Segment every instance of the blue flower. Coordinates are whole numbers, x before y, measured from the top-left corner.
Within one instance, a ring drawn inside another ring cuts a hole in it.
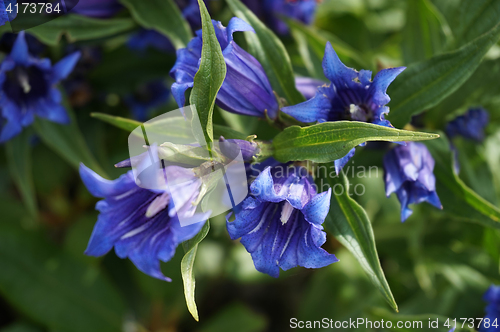
[[[162,80],[156,80],[139,86],[133,95],[129,95],[124,98],[125,102],[131,110],[135,119],[142,122],[146,121],[152,112],[168,102],[170,95],[170,91]]]
[[[175,50],[175,48],[167,37],[160,33],[155,30],[141,29],[140,30],[131,35],[127,42],[127,46],[131,49],[143,53],[149,48],[152,48],[160,51],[164,53],[173,53]]]
[[[433,205],[438,208],[443,209],[435,188],[435,177],[433,173],[435,162],[425,145],[421,143],[408,142],[406,146],[398,146],[386,154],[384,158],[385,182],[386,194],[388,197],[395,192],[401,204],[401,220],[404,222],[412,213],[408,206],[411,204],[418,204],[425,201]]]
[[[280,19],[280,16],[285,16],[302,22],[309,25],[313,20],[317,5],[316,0],[244,0],[243,2],[253,11],[259,16],[263,18],[266,23],[276,32],[283,35],[288,34],[289,30],[285,22]]]
[[[264,117],[266,112],[272,118],[277,117],[278,104],[265,72],[258,61],[234,42],[232,36],[235,31],[254,31],[251,27],[239,18],[232,18],[226,29],[220,22],[212,21],[213,25],[224,56],[227,68],[226,78],[217,96],[217,104],[227,111],[239,114]],[[170,73],[176,81],[172,86],[172,93],[179,106],[183,107],[185,103],[185,91],[192,86],[194,77],[199,67],[202,49],[202,31],[199,30],[186,48],[177,50],[177,60]]]
[[[50,59],[38,59],[29,54],[24,32],[20,32],[11,53],[5,57],[0,66],[0,84],[1,114],[3,118],[0,135],[0,142],[5,142],[21,132],[22,128],[28,126],[34,121],[35,115],[58,123],[67,124],[70,120],[64,108],[61,104],[62,97],[55,84],[69,75],[80,57],[80,53],[76,52],[64,58],[52,67]]]
[[[331,190],[317,195],[312,179],[303,167],[292,167],[281,164],[273,167],[267,167],[254,181],[250,187],[250,194],[235,210],[235,220],[230,223],[228,215],[227,229],[232,240],[241,238],[241,242],[251,255],[257,270],[278,278],[280,269],[287,270],[297,266],[302,266],[308,268],[320,268],[338,261],[334,254],[330,254],[320,247],[326,242],[326,234],[323,230],[322,224],[329,210]]]
[[[390,111],[386,105],[390,100],[386,92],[389,85],[406,67],[384,69],[378,72],[372,82],[371,77],[371,71],[365,70],[357,71],[344,65],[340,60],[328,41],[323,61],[323,68],[325,76],[331,81],[331,85],[319,87],[314,98],[293,106],[284,107],[282,111],[303,122],[339,121],[343,120],[367,122],[388,127],[392,127],[389,121],[385,119],[385,115]],[[337,174],[354,154],[354,147],[345,158],[335,161]]]
[[[487,125],[489,121],[489,116],[488,111],[482,108],[476,108],[474,109],[470,109],[464,114],[455,118],[455,119],[449,122],[446,127],[446,134],[451,138],[459,136],[479,142],[483,141],[485,136],[484,130]]]
[[[15,6],[17,2],[16,0],[0,0],[0,26],[4,26],[6,22],[10,22],[16,18],[17,16],[17,11],[15,7]],[[10,4],[10,9],[9,7]]]
[[[487,332],[500,331],[500,286],[491,285],[483,297],[484,301],[488,303],[486,309],[486,315],[483,320],[480,327],[479,332]]]
[[[133,171],[128,172],[117,179],[112,181],[104,179],[82,164],[80,168],[80,175],[84,183],[92,195],[104,199],[97,203],[96,208],[100,213],[89,242],[85,254],[92,256],[103,256],[114,247],[118,258],[129,258],[139,270],[155,278],[170,281],[170,278],[164,276],[160,268],[160,261],[167,262],[172,258],[178,245],[182,242],[190,239],[199,232],[204,223],[197,223],[182,227],[180,223],[176,212],[186,214],[191,210],[191,201],[199,192],[199,184],[195,190],[186,190],[182,193],[172,193],[172,195],[185,194],[186,200],[185,208],[181,207],[174,208],[170,201],[171,193],[152,191],[138,187],[134,180]],[[191,170],[175,166],[167,167],[167,171],[174,172],[180,177],[189,178]]]
[[[113,16],[122,9],[121,4],[116,0],[79,0],[75,7],[71,11],[71,12],[85,16],[96,18],[108,18]]]

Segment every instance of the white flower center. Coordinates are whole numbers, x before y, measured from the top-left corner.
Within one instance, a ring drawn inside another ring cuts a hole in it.
[[[289,219],[291,215],[294,210],[294,207],[287,201],[286,201],[283,206],[281,215],[281,219],[282,225],[285,225]]]

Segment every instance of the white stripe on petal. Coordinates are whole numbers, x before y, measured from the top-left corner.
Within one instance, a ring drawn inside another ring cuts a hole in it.
[[[170,197],[168,193],[163,193],[163,194],[157,197],[152,201],[148,207],[145,215],[147,218],[151,218],[164,209],[165,209],[168,204],[170,200]]]

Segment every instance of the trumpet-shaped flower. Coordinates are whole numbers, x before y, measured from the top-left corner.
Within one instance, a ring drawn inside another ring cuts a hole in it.
[[[118,258],[129,258],[139,270],[153,277],[163,280],[170,281],[160,270],[160,261],[167,262],[172,258],[178,245],[182,242],[190,239],[199,232],[204,223],[197,223],[183,227],[179,221],[177,213],[189,213],[191,209],[191,201],[198,195],[200,185],[195,183],[184,188],[182,192],[171,193],[148,190],[138,187],[131,170],[114,181],[104,179],[82,164],[80,170],[80,175],[84,183],[92,195],[104,199],[97,203],[96,208],[100,213],[85,253],[91,256],[102,256],[108,252],[114,247]],[[167,167],[166,171],[171,172],[177,177],[192,178],[196,181],[191,169],[186,169],[175,166]],[[183,195],[186,199],[186,205],[174,207],[171,202],[171,195]]]
[[[226,77],[216,99],[217,104],[222,108],[230,112],[246,115],[264,117],[266,111],[271,118],[277,117],[278,104],[267,77],[260,63],[251,55],[236,44],[233,39],[233,33],[237,31],[253,31],[252,27],[239,18],[232,18],[227,28],[217,21],[212,21],[225,61],[227,69]],[[176,81],[172,86],[172,93],[179,106],[183,107],[185,103],[185,91],[193,85],[194,77],[199,67],[202,49],[202,31],[199,30],[186,48],[177,50],[177,60],[170,73]]]
[[[287,270],[297,266],[302,266],[308,268],[320,268],[338,261],[334,254],[330,254],[320,247],[326,242],[326,234],[323,230],[322,224],[329,210],[331,193],[331,189],[327,192],[317,194],[311,178],[303,167],[292,167],[281,164],[273,167],[267,167],[254,181],[250,187],[250,194],[235,210],[235,220],[227,223],[227,229],[232,240],[241,238],[241,242],[251,255],[257,270],[278,278],[280,269]]]
[[[371,81],[371,71],[365,70],[357,71],[344,65],[340,60],[328,41],[323,61],[323,68],[325,76],[331,81],[331,85],[319,87],[314,97],[300,104],[283,108],[282,111],[303,122],[343,121],[341,120],[366,122],[388,127],[392,127],[389,121],[384,118],[390,109],[385,105],[391,100],[385,91],[391,83],[406,67],[382,69]],[[335,161],[337,174],[354,154],[354,148],[343,158]]]
[[[59,81],[67,77],[72,71],[80,56],[79,52],[73,53],[64,58],[56,64],[52,66],[49,59],[38,59],[29,54],[24,32],[20,32],[10,54],[6,56],[0,65],[0,83],[1,115],[3,122],[0,134],[0,142],[5,142],[20,133],[23,127],[30,125],[34,121],[35,115],[57,123],[66,124],[70,121],[69,117],[61,103],[62,97],[56,86]]]
[[[418,204],[425,201],[433,205],[438,208],[443,209],[440,200],[436,192],[435,183],[435,177],[433,173],[435,162],[425,145],[421,143],[408,142],[406,146],[399,146],[388,152],[384,158],[385,180],[386,195],[389,196],[395,192],[401,204],[401,219],[403,222],[413,213],[409,208],[409,204]]]

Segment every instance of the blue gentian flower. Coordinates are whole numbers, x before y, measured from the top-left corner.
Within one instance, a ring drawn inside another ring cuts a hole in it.
[[[296,77],[295,80],[295,85],[298,91],[302,93],[304,97],[308,100],[312,98],[316,95],[317,89],[326,84],[322,81],[317,79],[305,77]]]
[[[59,81],[67,77],[73,69],[80,56],[79,51],[67,56],[52,67],[50,59],[38,59],[29,54],[24,32],[20,32],[10,54],[6,56],[0,66],[0,84],[1,114],[3,118],[0,135],[0,142],[5,142],[21,132],[22,128],[28,126],[34,121],[35,115],[57,123],[66,124],[70,121],[69,117],[61,103],[62,97],[56,86]]]
[[[113,16],[120,11],[122,7],[118,0],[79,0],[75,7],[70,12],[78,14],[85,16],[96,18],[108,18]]]
[[[139,270],[151,276],[162,280],[171,281],[171,279],[163,275],[160,268],[160,261],[167,262],[172,258],[178,245],[182,242],[190,239],[199,232],[204,223],[197,223],[182,227],[176,213],[185,214],[192,210],[191,199],[199,194],[199,188],[181,193],[171,193],[176,195],[183,194],[186,198],[185,207],[174,208],[170,200],[172,194],[144,189],[137,186],[131,170],[117,179],[112,181],[104,179],[82,164],[80,168],[80,175],[84,183],[92,195],[104,199],[97,203],[96,208],[100,213],[89,242],[85,254],[92,256],[103,256],[114,247],[118,258],[129,258]],[[166,169],[170,172],[174,172],[177,176],[187,178],[193,170],[173,166]]]
[[[232,36],[235,31],[254,31],[252,27],[239,18],[232,18],[227,28],[217,21],[212,21],[227,67],[226,77],[217,97],[216,101],[219,106],[227,111],[239,114],[264,117],[266,112],[272,118],[277,117],[278,104],[268,79],[260,63],[251,55],[235,43]],[[176,81],[172,86],[172,93],[179,106],[183,107],[185,103],[185,91],[192,86],[194,77],[199,67],[202,49],[202,31],[199,30],[186,48],[177,50],[177,60],[170,73]]]
[[[307,101],[296,105],[282,108],[282,111],[303,122],[309,122],[339,121],[343,120],[367,122],[388,127],[392,127],[389,121],[384,118],[390,109],[385,105],[391,100],[386,92],[389,85],[406,67],[384,69],[378,72],[372,82],[371,77],[371,71],[365,70],[357,71],[344,65],[340,60],[329,41],[326,46],[323,62],[324,75],[331,81],[331,85],[318,87],[315,97]],[[354,154],[354,148],[343,158],[335,161],[337,174]]]
[[[489,332],[500,331],[500,286],[495,285],[491,285],[483,297],[484,301],[488,303],[486,309],[486,315],[483,320],[480,327],[479,332]]]
[[[251,255],[257,270],[278,278],[280,269],[287,270],[297,266],[302,266],[308,268],[320,268],[338,261],[334,254],[330,254],[320,247],[326,242],[326,234],[323,230],[322,224],[329,210],[331,190],[317,195],[312,179],[303,167],[292,167],[281,164],[273,167],[267,167],[254,181],[250,187],[250,194],[235,210],[235,220],[230,223],[228,215],[227,229],[232,240],[241,238],[241,242]]]
[[[248,7],[251,10],[258,16],[262,17],[265,22],[276,32],[279,34],[285,35],[289,33],[289,30],[285,22],[280,19],[280,16],[285,16],[302,22],[306,24],[312,23],[317,5],[317,0],[242,0]]]
[[[435,161],[424,144],[412,142],[408,142],[406,146],[398,146],[387,153],[384,158],[385,182],[386,194],[388,197],[395,192],[401,204],[401,219],[403,222],[413,213],[409,208],[409,204],[418,204],[425,201],[440,209],[443,209],[440,200],[436,192],[435,183],[436,181],[433,172]]]
[[[167,37],[160,33],[155,30],[145,29],[140,29],[140,30],[131,35],[127,42],[127,46],[131,49],[138,52],[143,53],[149,48],[152,48],[160,51],[164,53],[175,53],[175,48]]]
[[[4,26],[6,22],[10,22],[16,18],[17,16],[17,11],[15,6],[17,2],[16,0],[0,0],[0,26]],[[10,9],[9,7],[10,4]]]
[[[133,95],[129,95],[124,98],[125,102],[131,110],[134,118],[139,121],[143,122],[148,119],[152,112],[168,102],[170,95],[170,89],[166,86],[162,80],[155,80],[139,86]]]
[[[489,121],[489,116],[488,111],[482,108],[473,108],[475,109],[470,109],[464,114],[455,118],[455,119],[449,122],[446,127],[446,133],[448,137],[453,138],[457,136],[461,136],[465,138],[479,142],[483,141],[485,136],[484,130],[487,125]]]

